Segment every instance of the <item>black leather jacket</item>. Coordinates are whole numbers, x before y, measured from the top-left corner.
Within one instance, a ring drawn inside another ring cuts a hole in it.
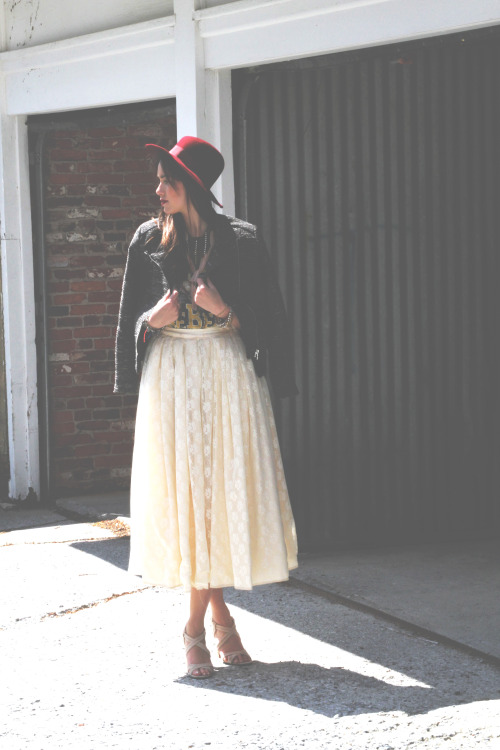
[[[204,274],[210,278],[224,301],[232,307],[240,323],[239,332],[245,345],[247,357],[251,358],[258,376],[264,375],[268,368],[271,385],[278,396],[295,395],[298,391],[295,383],[291,341],[283,300],[269,256],[255,226],[224,215],[217,215],[214,247],[210,255]],[[114,393],[137,393],[140,370],[149,338],[157,334],[146,332],[146,321],[157,302],[171,288],[178,288],[186,275],[186,259],[179,247],[165,255],[160,245],[161,235],[155,221],[150,220],[139,227],[130,245],[124,276],[116,339]]]

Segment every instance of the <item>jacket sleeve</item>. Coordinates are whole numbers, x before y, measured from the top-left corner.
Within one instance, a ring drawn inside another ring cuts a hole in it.
[[[124,273],[115,345],[115,372],[114,393],[136,393],[138,389],[139,378],[138,374],[146,346],[145,337],[145,322],[148,318],[151,311],[148,303],[146,311],[142,297],[142,273],[141,268],[142,232],[140,226],[130,244]]]
[[[269,366],[269,377],[274,391],[281,397],[298,395],[298,390],[295,380],[294,358],[291,333],[283,298],[278,282],[275,270],[265,243],[257,230],[257,239],[260,252],[260,261],[263,271],[265,301],[268,314],[268,318],[265,324]]]

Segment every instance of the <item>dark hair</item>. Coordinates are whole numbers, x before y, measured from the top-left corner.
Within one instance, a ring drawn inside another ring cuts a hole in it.
[[[213,226],[216,214],[209,194],[191,178],[187,175],[185,171],[175,163],[167,162],[160,158],[159,162],[169,183],[182,182],[186,191],[187,200],[195,209],[208,226],[209,231]],[[161,245],[167,254],[179,245],[185,245],[187,230],[183,216],[179,214],[168,215],[161,209],[159,216],[159,226],[162,233]]]

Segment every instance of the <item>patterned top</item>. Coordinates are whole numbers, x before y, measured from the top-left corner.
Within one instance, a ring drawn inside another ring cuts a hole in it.
[[[179,318],[168,327],[179,329],[200,329],[212,327],[216,325],[216,317],[211,313],[199,307],[194,310],[191,301],[186,301],[187,295],[180,294]]]

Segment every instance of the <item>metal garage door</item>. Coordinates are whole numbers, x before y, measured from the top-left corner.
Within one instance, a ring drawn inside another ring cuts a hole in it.
[[[499,34],[491,32],[451,37],[234,72],[234,87],[238,214],[260,224],[278,267],[294,331],[300,398],[278,406],[280,434],[303,549],[358,543],[483,535],[498,531],[499,459],[499,372],[498,155],[500,71]]]

